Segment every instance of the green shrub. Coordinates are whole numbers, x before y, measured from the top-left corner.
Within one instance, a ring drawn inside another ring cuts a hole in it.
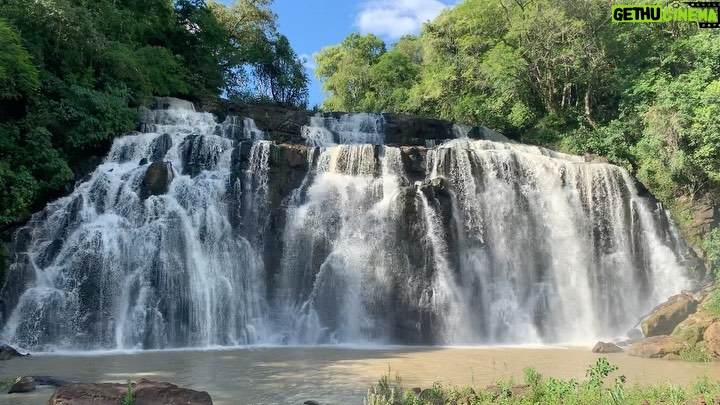
[[[702,243],[703,250],[705,251],[707,262],[710,272],[717,280],[720,275],[720,229],[716,228],[709,232],[705,237]]]

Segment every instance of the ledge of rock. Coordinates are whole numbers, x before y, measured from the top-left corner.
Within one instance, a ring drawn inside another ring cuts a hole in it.
[[[660,336],[655,336],[647,338],[639,342],[633,344],[629,346],[628,354],[632,356],[648,358],[664,358],[670,356],[676,355],[683,349],[688,348],[688,345],[673,336],[665,335]]]
[[[669,298],[666,302],[659,305],[641,322],[641,327],[645,337],[649,337],[665,335],[670,335],[677,326],[696,310],[698,302],[689,294],[682,293]]]
[[[210,395],[206,392],[184,388],[165,382],[159,382],[142,379],[132,385],[132,391],[134,395],[133,405],[152,405],[156,404],[171,405],[209,405],[213,403]],[[77,383],[58,388],[48,402],[49,405],[69,405],[73,404],[114,405],[121,403],[128,390],[128,386],[124,384],[110,383]]]
[[[460,125],[444,120],[425,117],[387,113],[379,114],[384,120],[384,132],[385,144],[392,146],[425,146],[427,141],[439,141],[461,137],[466,137],[474,139],[486,139],[496,141],[510,141],[506,137],[486,127]],[[265,132],[269,139],[281,143],[305,144],[305,140],[302,136],[302,127],[309,124],[311,117],[316,116],[328,118],[339,118],[348,113],[338,112],[328,112],[320,113],[277,106],[248,104],[239,102],[222,101],[217,105],[211,107],[211,112],[223,119],[229,115],[252,118],[259,129]]]
[[[0,345],[0,360],[8,360],[14,357],[20,357],[29,356],[29,352],[28,354],[23,354],[19,352],[15,349],[9,345],[3,344],[4,345]]]

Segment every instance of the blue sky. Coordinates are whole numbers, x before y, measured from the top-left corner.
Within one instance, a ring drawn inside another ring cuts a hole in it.
[[[291,44],[297,53],[307,57],[308,63],[306,67],[312,81],[310,85],[310,107],[321,103],[323,98],[319,83],[314,76],[312,54],[317,52],[325,46],[338,44],[351,32],[373,33],[384,39],[389,45],[405,34],[418,33],[423,22],[433,19],[442,9],[458,2],[457,0],[274,0],[273,9],[278,16],[278,30],[289,38]]]

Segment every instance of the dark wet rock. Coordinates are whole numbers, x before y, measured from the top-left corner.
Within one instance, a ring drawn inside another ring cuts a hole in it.
[[[623,351],[619,346],[614,343],[610,342],[604,342],[600,341],[593,347],[592,352],[595,353],[617,353]]]
[[[410,181],[411,182],[420,181],[425,178],[426,166],[426,160],[427,148],[420,146],[402,146],[400,148],[402,161],[404,170]]]
[[[209,405],[213,403],[209,394],[204,391],[197,391],[185,388],[181,388],[173,384],[142,379],[131,386],[134,397],[133,405],[154,405],[158,404],[169,405]],[[48,402],[49,405],[108,404],[119,404],[128,391],[128,386],[124,384],[110,383],[77,383],[58,388]]]
[[[193,103],[189,101],[177,98],[171,97],[155,97],[152,109],[182,109],[186,110],[195,111],[195,107]]]
[[[310,111],[285,108],[277,106],[257,105],[253,105],[242,103],[228,103],[218,107],[219,111],[216,111],[216,115],[223,116],[232,115],[252,118],[260,130],[264,131],[267,137],[279,143],[287,142],[299,144],[305,144],[305,139],[301,137],[302,126],[307,125],[310,117],[316,113]]]
[[[8,360],[15,357],[20,357],[29,356],[29,354],[23,354],[18,351],[14,348],[8,345],[4,344],[0,346],[0,360]]]
[[[60,387],[70,385],[74,383],[59,379],[49,376],[32,376],[33,379],[38,386],[47,386]]]
[[[453,124],[447,121],[436,119],[406,115],[390,114],[383,114],[385,121],[385,143],[392,145],[425,146],[427,140],[440,140],[457,138],[457,134]],[[480,136],[476,128],[467,129],[468,136],[472,138],[476,138]]]
[[[682,350],[689,347],[686,343],[681,341],[673,336],[663,335],[661,336],[655,336],[647,338],[639,342],[633,344],[629,347],[628,354],[632,356],[648,358],[664,358],[669,355],[676,355]]]
[[[475,139],[488,139],[502,141],[507,141],[505,137],[485,127],[477,127],[456,125],[448,121],[424,117],[383,113],[382,116],[384,120],[384,132],[385,144],[393,146],[425,146],[427,141],[441,141],[464,136]],[[312,111],[292,109],[276,106],[256,105],[234,102],[223,102],[213,106],[212,112],[223,119],[228,116],[248,117],[253,119],[259,129],[265,132],[267,139],[273,140],[279,143],[286,143],[305,144],[306,140],[302,136],[302,127],[309,124],[311,117],[318,113]],[[338,118],[345,114],[341,112],[320,113],[321,117]]]
[[[34,391],[36,387],[36,383],[33,377],[23,376],[25,377],[19,377],[12,382],[8,391],[8,394],[17,393],[25,393],[29,392]]]
[[[162,160],[165,156],[167,152],[171,149],[173,143],[170,135],[166,133],[158,137],[153,140],[150,146],[151,152],[152,150],[150,160],[153,161]]]
[[[696,310],[698,304],[691,295],[683,294],[679,294],[669,298],[665,303],[658,305],[641,323],[641,326],[644,336],[649,337],[664,335],[670,335],[678,324],[685,320],[688,316]]]
[[[148,167],[140,187],[140,197],[143,201],[151,196],[161,195],[167,193],[170,184],[173,178],[173,173],[172,166],[169,162],[155,161]]]
[[[319,405],[321,404],[317,401],[313,400],[308,400],[304,402],[303,405]]]
[[[142,166],[148,163],[148,159],[146,158],[142,158],[139,162],[138,166]]]

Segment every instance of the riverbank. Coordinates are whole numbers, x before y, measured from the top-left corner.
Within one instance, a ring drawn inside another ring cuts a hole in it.
[[[707,377],[712,381],[720,381],[720,367],[715,363],[696,363],[632,357],[624,353],[598,355],[591,353],[588,347],[503,347],[469,348],[414,347],[356,348],[342,347],[270,347],[197,351],[150,351],[130,353],[58,354],[37,354],[0,363],[0,380],[20,375],[48,375],[71,381],[102,382],[123,382],[144,378],[168,382],[184,387],[209,392],[215,404],[300,404],[308,400],[314,400],[321,404],[362,404],[370,388],[376,385],[378,377],[390,369],[393,377],[398,373],[406,387],[432,387],[435,381],[448,385],[483,387],[512,377],[521,384],[524,368],[533,367],[542,375],[565,379],[584,379],[588,366],[604,356],[627,377],[627,384],[651,384],[669,381],[682,386],[689,386],[696,378]],[[43,388],[29,394],[2,395],[9,405],[29,405],[46,403],[53,390]]]
[[[497,404],[589,404],[646,405],[660,403],[708,405],[720,403],[720,382],[706,377],[698,377],[690,384],[677,384],[670,380],[646,385],[639,383],[630,384],[620,368],[603,357],[587,367],[584,378],[572,378],[566,379],[542,375],[533,367],[524,368],[521,381],[514,376],[500,380],[484,387],[475,385],[461,386],[436,382],[427,388],[414,387],[408,389],[399,374],[392,375],[390,370],[381,376],[376,386],[369,391],[363,402],[366,405],[391,405],[404,404],[408,405],[441,404],[466,405]]]

